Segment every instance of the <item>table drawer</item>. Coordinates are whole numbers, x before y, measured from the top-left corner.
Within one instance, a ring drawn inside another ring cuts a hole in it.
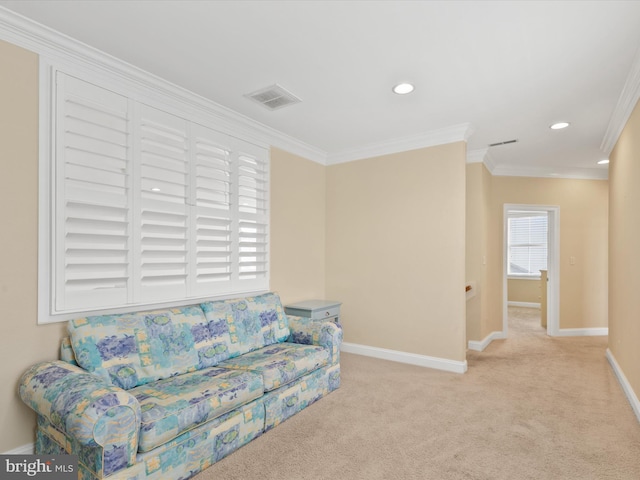
[[[340,306],[335,306],[335,307],[318,310],[311,311],[311,318],[315,320],[330,319],[333,317],[338,317],[340,312]]]

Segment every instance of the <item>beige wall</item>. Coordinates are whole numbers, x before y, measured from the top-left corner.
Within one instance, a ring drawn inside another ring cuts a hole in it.
[[[0,383],[3,387],[0,392],[0,452],[5,452],[34,441],[35,414],[20,401],[17,391],[19,378],[29,366],[39,361],[57,358],[58,342],[65,327],[61,324],[37,327],[37,277],[38,125],[38,57],[34,54],[0,41],[0,174],[0,220],[3,226],[0,230],[0,303],[3,315],[0,319]]]
[[[346,342],[460,361],[465,361],[465,143],[459,142],[451,144],[400,153],[331,166],[327,168],[327,296],[343,302],[342,316]]]
[[[640,238],[640,216],[638,210],[640,203],[640,108],[637,104],[610,156],[609,176],[610,180],[609,267],[609,347],[636,395],[640,397],[640,294],[640,252],[638,238]]]
[[[271,289],[280,293],[284,304],[309,299],[325,299],[325,223],[326,194],[325,185],[326,167],[281,150],[272,148],[271,156]]]
[[[485,166],[481,163],[474,163],[466,166],[466,202],[465,249],[465,268],[467,284],[475,284],[475,294],[466,301],[466,340],[481,340],[481,313],[482,303],[480,294],[483,290],[482,278],[483,274],[482,258],[485,253],[485,238],[483,198],[482,169]]]
[[[507,282],[508,296],[508,302],[541,303],[541,288],[539,279],[534,280],[530,279],[519,279],[509,278]]]
[[[476,294],[466,302],[467,310],[466,318],[467,340],[480,341],[486,338],[491,333],[502,330],[501,312],[492,311],[492,292],[495,288],[491,281],[491,273],[497,262],[501,262],[501,256],[496,257],[491,247],[498,239],[498,232],[494,232],[492,220],[494,214],[491,203],[493,178],[486,166],[481,163],[467,164],[466,171],[466,185],[467,191],[466,208],[466,277],[468,282],[474,282],[476,287]]]
[[[495,237],[491,243],[492,259],[499,259],[491,264],[491,301],[496,330],[501,330],[502,289],[503,219],[503,207],[505,203],[553,205],[560,207],[560,328],[596,328],[608,326],[608,284],[607,279],[608,263],[607,259],[608,245],[608,182],[599,180],[550,179],[546,178],[496,177],[492,178],[492,231]],[[570,265],[570,259],[575,256],[575,265]]]
[[[488,277],[487,256],[488,252],[491,182],[491,175],[483,163],[475,163],[466,165],[466,282],[475,284],[475,294],[466,301],[466,322],[467,340],[481,341],[486,335],[485,330],[489,323],[488,292],[487,285]]]

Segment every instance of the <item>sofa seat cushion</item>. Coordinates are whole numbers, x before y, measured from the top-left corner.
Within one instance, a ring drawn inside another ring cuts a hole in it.
[[[271,345],[220,363],[220,367],[260,373],[263,379],[265,392],[271,391],[289,383],[308,373],[328,364],[329,353],[324,347],[286,343]]]
[[[139,452],[148,451],[202,424],[228,412],[261,396],[264,388],[261,375],[248,371],[234,370],[212,367],[204,370],[184,374],[133,388],[129,392],[137,398],[141,407],[141,429],[139,441]]]

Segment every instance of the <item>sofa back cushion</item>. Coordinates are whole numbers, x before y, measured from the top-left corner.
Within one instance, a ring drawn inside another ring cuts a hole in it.
[[[251,297],[246,299],[250,310],[258,316],[265,346],[286,341],[290,334],[287,318],[277,293],[268,293],[259,296]]]
[[[220,344],[228,344],[227,358],[232,358],[268,345],[286,340],[289,335],[288,323],[278,295],[274,293],[269,293],[263,295],[242,299],[210,302],[206,302],[201,305],[207,320],[210,331],[216,335],[216,341]],[[219,357],[218,362],[227,359]]]
[[[133,313],[86,317],[70,321],[68,327],[71,343],[77,363],[86,370],[99,375],[119,387],[127,389],[182,373],[211,366],[228,357],[228,355],[216,355],[216,346],[201,308],[197,306],[184,307]]]

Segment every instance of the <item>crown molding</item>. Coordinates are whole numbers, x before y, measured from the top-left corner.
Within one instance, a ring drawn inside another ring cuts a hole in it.
[[[489,153],[488,147],[483,149],[479,149],[471,150],[467,152],[467,163],[483,163],[489,172],[493,174],[495,170],[495,163]]]
[[[241,134],[251,141],[267,146],[272,146],[282,149],[323,165],[327,164],[327,152],[292,137],[179,86],[77,40],[0,6],[0,39],[31,51],[60,65],[76,67],[80,64],[94,73],[106,72],[117,75],[143,89],[151,91],[188,105],[194,110],[198,110],[208,117],[216,119],[226,130]]]
[[[488,151],[487,152],[484,158],[484,163],[489,172],[493,175],[495,171],[496,167],[495,161]]]
[[[621,133],[638,101],[640,97],[640,49],[638,49],[634,58],[624,86],[616,104],[600,147],[607,157],[608,157],[615,146]]]
[[[507,165],[509,166],[498,165],[491,171],[492,175],[497,176],[535,177],[540,178],[552,178],[598,180],[608,180],[608,169],[582,168],[583,167],[570,168],[521,166]]]
[[[467,152],[466,162],[470,164],[473,163],[484,163],[485,158],[488,152],[488,147],[483,149],[469,150]]]
[[[473,126],[469,123],[464,123],[427,132],[423,134],[395,139],[390,140],[358,148],[350,149],[328,155],[327,160],[327,165],[331,165],[396,153],[450,143],[461,141],[466,142],[473,131]]]

